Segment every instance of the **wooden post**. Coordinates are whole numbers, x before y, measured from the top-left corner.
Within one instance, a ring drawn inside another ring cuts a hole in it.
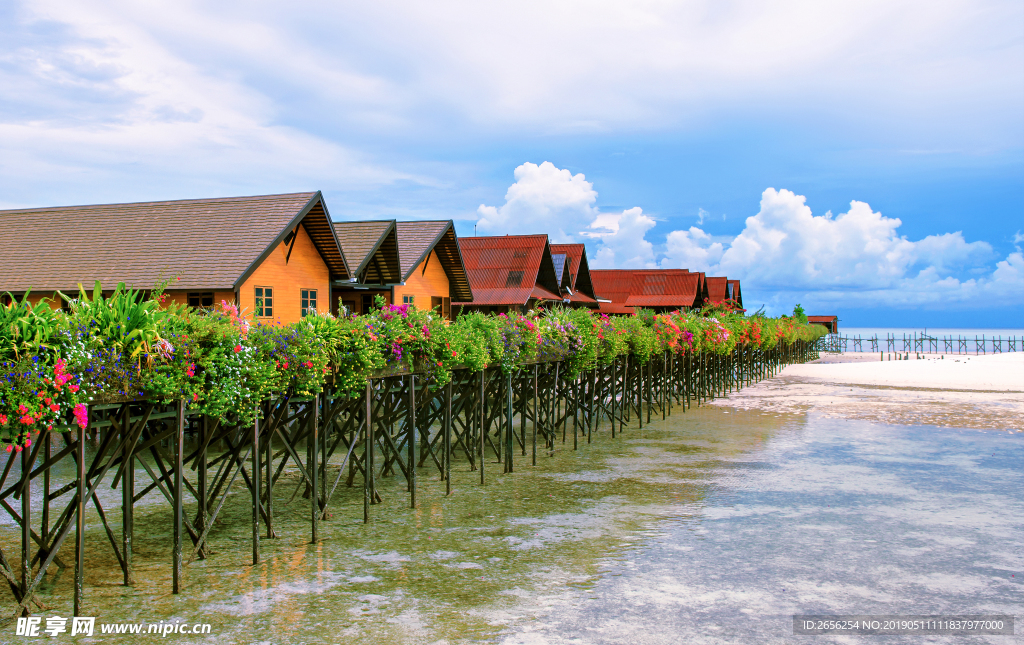
[[[207,443],[210,430],[210,421],[208,415],[203,415],[200,426],[199,446],[200,450],[196,457],[197,463],[197,482],[199,502],[197,513],[197,524],[196,528],[200,535],[204,533],[207,526],[208,501],[207,462]],[[207,547],[204,539],[197,554],[199,559],[207,559]]]
[[[129,404],[125,403],[122,408],[122,413],[120,422],[124,443],[123,456],[123,473],[121,481],[122,491],[122,549],[125,567],[124,574],[124,585],[134,585],[133,560],[134,505],[134,484],[135,480],[134,447],[129,440],[132,433]]]
[[[32,463],[30,455],[31,451],[30,446],[25,446],[21,451],[21,536],[21,593],[23,598],[28,591],[32,576],[32,544],[31,495],[32,491],[31,480]]]
[[[311,543],[316,544],[319,540],[319,519],[321,510],[319,499],[320,493],[318,456],[319,452],[319,416],[321,399],[319,393],[313,396],[310,423],[310,432],[307,442],[310,447],[307,467],[310,475],[311,521]]]
[[[538,365],[534,363],[533,386],[533,419],[532,442],[532,465],[536,467],[537,459],[537,425],[539,421],[538,390]]]
[[[408,438],[408,488],[410,495],[410,508],[416,508],[416,455],[417,439],[416,416],[416,404],[415,400],[416,380],[415,374],[410,374],[407,376],[408,382],[408,397],[407,401],[408,409],[407,414]]]
[[[252,565],[258,564],[260,560],[260,538],[259,531],[260,509],[260,481],[259,442],[260,420],[257,406],[257,416],[253,423],[252,430],[251,462],[252,466],[251,490],[252,514]]]
[[[479,412],[479,448],[480,470],[480,484],[484,486],[485,480],[485,447],[484,424],[485,373],[486,367],[480,371]]]
[[[266,498],[265,504],[266,510],[266,537],[269,539],[276,537],[273,525],[273,454],[272,444],[273,430],[268,435],[264,448],[265,458]],[[270,403],[266,401],[263,405],[264,418],[273,418],[270,408]],[[287,405],[287,401],[283,401],[281,405]]]
[[[365,394],[364,451],[364,524],[369,523],[369,507],[371,503],[373,464],[372,466],[373,443],[372,394],[372,387],[371,382],[367,379]]]
[[[446,483],[446,496],[451,494],[451,465],[450,461],[451,451],[452,406],[452,391],[453,385],[450,380],[445,389],[444,414],[444,476]]]
[[[514,441],[513,410],[513,400],[512,377],[510,372],[506,378],[506,418],[504,431],[506,447],[505,472],[510,473],[514,471],[513,455]]]
[[[84,543],[85,523],[84,519],[86,488],[85,448],[85,428],[78,426],[76,451],[77,463],[76,525],[75,550],[75,573],[73,607],[73,616],[82,616],[82,601],[84,581]]]
[[[616,409],[617,403],[616,399],[617,395],[617,374],[618,358],[616,355],[611,364],[611,420],[611,437],[614,439],[616,435],[616,431],[615,427],[616,421]]]
[[[574,451],[578,449],[579,395],[581,384],[581,379],[578,375],[574,382],[575,386],[572,391],[573,411],[573,449]]]
[[[176,427],[174,460],[173,519],[172,586],[172,594],[180,593],[183,579],[182,562],[183,501],[183,486],[182,482],[183,474],[184,435],[185,415],[185,402],[182,398],[177,401]]]
[[[49,535],[49,514],[50,492],[50,481],[51,467],[45,467],[43,474],[43,495],[41,515],[41,534],[44,546],[39,553],[40,560],[43,561],[48,554],[47,536]],[[51,431],[47,430],[44,435],[43,444],[43,464],[48,463],[51,452]]]
[[[596,368],[591,371],[591,379],[589,393],[587,422],[587,443],[590,444],[592,439],[592,425],[594,424],[596,391]]]

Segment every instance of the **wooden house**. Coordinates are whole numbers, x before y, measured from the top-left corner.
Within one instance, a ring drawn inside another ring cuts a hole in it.
[[[393,299],[396,304],[408,304],[419,308],[436,310],[447,319],[452,319],[451,302],[473,303],[474,298],[456,234],[454,224],[451,220],[439,221],[397,222],[397,233],[399,252],[401,259],[401,283],[393,287]]]
[[[707,277],[706,282],[708,294],[708,302],[712,304],[718,304],[728,299],[728,278],[724,277]]]
[[[812,324],[822,325],[827,329],[829,334],[834,334],[838,333],[838,316],[834,315],[807,315],[808,322]]]
[[[0,265],[0,291],[19,295],[31,290],[30,301],[53,296],[58,291],[75,296],[79,283],[90,290],[97,279],[109,293],[120,281],[132,288],[148,290],[169,279],[169,300],[197,307],[212,307],[223,301],[237,303],[245,314],[266,322],[294,322],[311,311],[326,310],[331,281],[349,279],[351,275],[320,192],[277,195],[7,210],[0,212],[0,248],[4,248],[4,260]]]
[[[364,314],[370,311],[377,296],[383,297],[386,303],[393,304],[393,287],[402,282],[402,274],[396,220],[376,220],[375,221],[333,222],[334,229],[344,254],[352,270],[350,279],[336,279],[332,284],[331,308],[334,313],[339,313],[342,305],[348,314]]]
[[[702,284],[700,275],[679,269],[654,269],[628,270],[594,270],[590,272],[595,291],[599,296],[599,309],[602,313],[617,314],[632,314],[639,308],[652,309],[659,312],[667,312],[698,307],[704,295],[701,290]]]
[[[570,283],[567,295],[571,305],[597,308],[598,302],[592,280],[584,244],[578,244],[551,244],[550,247],[553,255],[565,255],[565,267],[568,271]]]
[[[734,301],[740,308],[743,308],[742,298],[739,280],[728,280],[728,289],[727,298]]]
[[[472,311],[493,312],[499,313],[528,310],[539,304],[562,302],[559,290],[560,277],[556,273],[547,235],[517,235],[459,238],[459,245],[473,294],[473,302],[453,301],[452,306],[464,312]]]

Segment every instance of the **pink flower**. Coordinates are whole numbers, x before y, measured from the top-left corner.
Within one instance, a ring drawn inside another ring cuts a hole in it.
[[[0,414],[0,425],[6,425],[8,420],[7,416],[6,415]]]
[[[31,446],[31,439],[26,439],[25,441],[25,445],[26,447]]]
[[[88,426],[88,407],[83,403],[78,403],[74,408],[73,412],[76,424],[81,428],[84,429]]]
[[[7,445],[6,448],[6,452],[10,452],[12,451],[12,447],[11,445]]]

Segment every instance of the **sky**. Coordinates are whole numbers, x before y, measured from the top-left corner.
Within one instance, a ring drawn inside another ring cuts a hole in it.
[[[592,268],[671,267],[741,278],[745,307],[785,314],[799,301],[809,313],[838,314],[847,326],[1024,327],[1024,2],[972,0],[816,2],[710,1],[376,2],[124,2],[116,0],[0,1],[0,208],[139,201],[321,190],[334,219],[455,219],[460,235],[547,232],[553,241],[585,241]]]

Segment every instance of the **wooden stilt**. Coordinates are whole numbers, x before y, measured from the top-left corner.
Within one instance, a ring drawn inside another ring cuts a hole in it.
[[[182,562],[183,503],[183,468],[185,412],[185,401],[178,399],[176,407],[176,430],[174,438],[175,447],[174,451],[173,518],[172,584],[172,593],[177,595],[181,591],[183,579]]]

